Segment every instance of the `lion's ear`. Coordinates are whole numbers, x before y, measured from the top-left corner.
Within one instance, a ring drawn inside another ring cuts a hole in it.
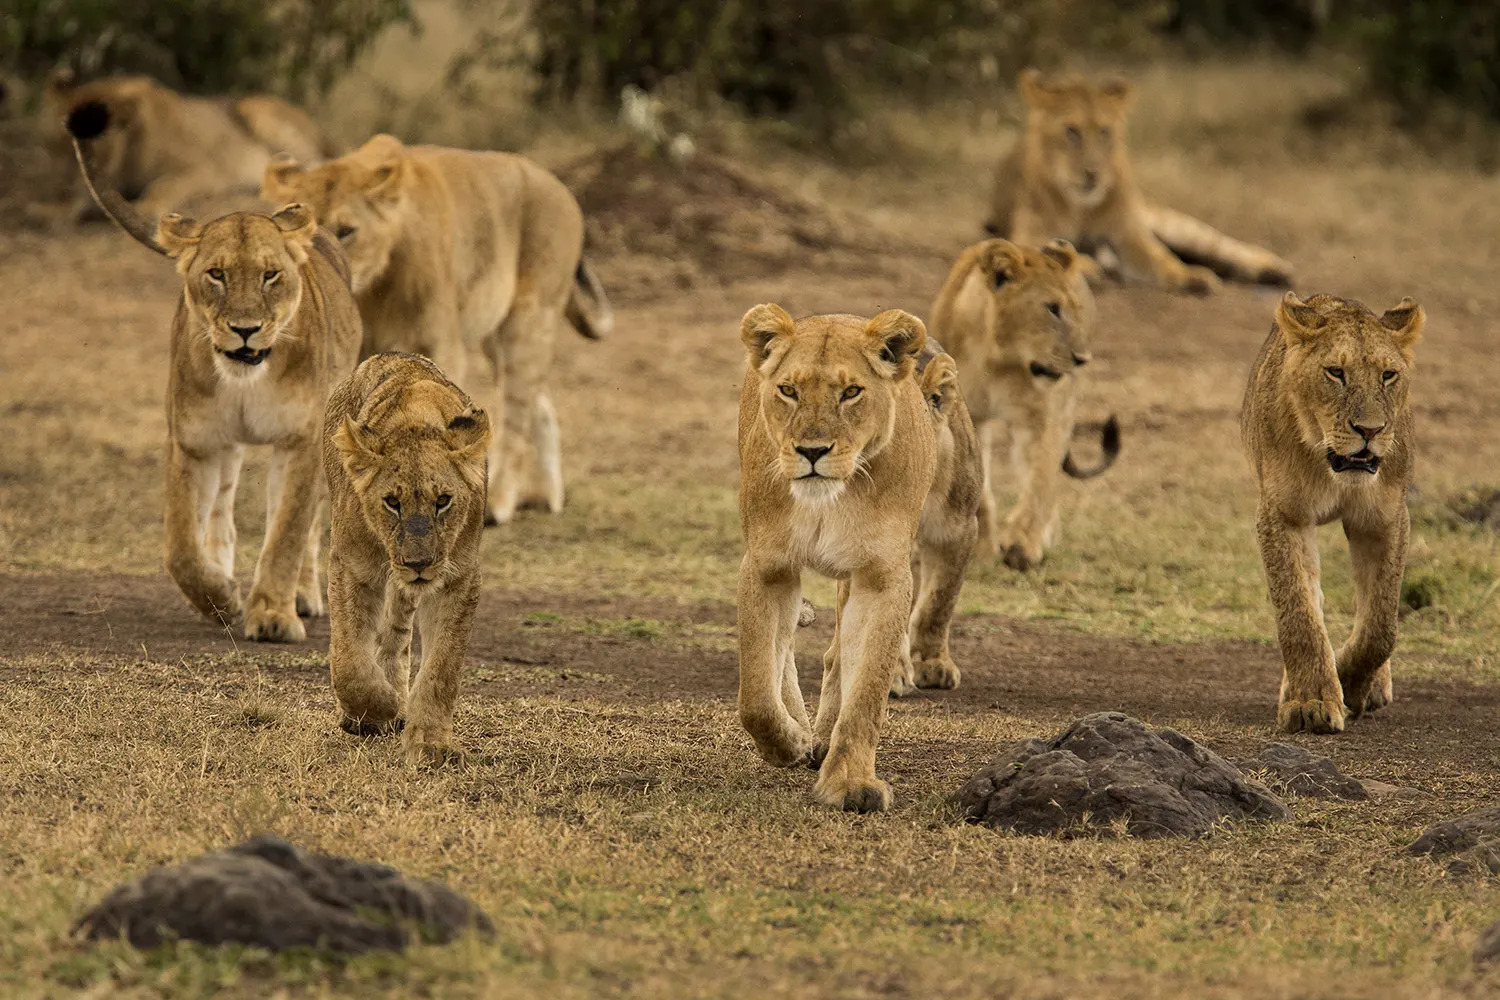
[[[1050,90],[1041,71],[1033,67],[1028,67],[1019,74],[1017,81],[1018,88],[1026,104],[1034,107],[1043,104],[1050,95]]]
[[[193,220],[174,213],[168,213],[159,220],[156,237],[158,243],[170,258],[180,259],[196,248],[202,237],[203,226]]]
[[[451,455],[460,468],[467,481],[475,488],[483,488],[487,477],[487,457],[491,436],[491,425],[487,414],[483,409],[472,406],[464,412],[452,418],[445,429],[445,439]]]
[[[288,251],[299,266],[306,262],[308,251],[317,232],[317,223],[314,213],[306,206],[299,203],[293,203],[285,206],[270,217],[281,232],[286,243]]]
[[[342,424],[333,434],[333,442],[339,453],[345,471],[358,491],[367,488],[377,469],[381,454],[379,442],[375,434],[346,415]]]
[[[1065,270],[1074,267],[1078,261],[1078,253],[1069,241],[1059,238],[1054,238],[1041,248],[1042,253],[1062,266]]]
[[[1123,116],[1133,106],[1135,98],[1135,90],[1130,81],[1119,77],[1114,77],[1102,81],[1097,88],[1097,92],[1116,116]]]
[[[946,353],[939,353],[930,360],[922,373],[921,386],[924,396],[935,411],[941,414],[946,413],[958,394],[959,388],[957,368],[954,359]]]
[[[379,134],[367,141],[358,152],[361,157],[371,163],[370,174],[363,188],[364,195],[373,201],[394,201],[400,198],[406,161],[406,148],[398,139],[387,134]]]
[[[1277,309],[1274,321],[1287,337],[1299,342],[1310,341],[1320,336],[1326,324],[1326,317],[1315,307],[1303,301],[1292,291],[1287,291]]]
[[[1425,311],[1411,297],[1404,297],[1397,305],[1385,311],[1380,318],[1381,325],[1392,332],[1395,345],[1403,351],[1408,351],[1420,340],[1425,324]]]
[[[868,350],[878,367],[886,367],[892,377],[899,379],[910,371],[915,357],[926,343],[926,327],[920,319],[902,310],[890,309],[879,314],[869,321],[865,329]]]
[[[295,182],[305,171],[295,158],[284,152],[276,154],[268,163],[263,174],[260,196],[264,200],[283,203],[289,201],[294,197],[293,188]]]
[[[991,286],[997,289],[1016,279],[1020,275],[1024,262],[1024,255],[1020,248],[1007,240],[996,238],[985,242],[979,256],[980,265],[988,276]]]
[[[741,337],[747,351],[750,364],[758,370],[769,357],[777,341],[783,338],[789,339],[795,332],[795,321],[780,305],[768,303],[754,306],[742,318]]]

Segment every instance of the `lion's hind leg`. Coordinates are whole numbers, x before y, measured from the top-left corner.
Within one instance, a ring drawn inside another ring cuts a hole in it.
[[[1186,263],[1206,266],[1221,277],[1253,283],[1289,286],[1293,278],[1293,268],[1289,262],[1264,248],[1230,237],[1204,222],[1185,213],[1161,205],[1147,205],[1144,210],[1148,229],[1170,250]]]
[[[923,575],[917,582],[917,594],[910,621],[910,650],[916,687],[924,688],[952,689],[958,686],[962,673],[950,654],[949,641],[950,626],[962,588],[965,572],[977,541],[978,527],[975,516],[943,510],[943,524],[924,527],[917,538]]]

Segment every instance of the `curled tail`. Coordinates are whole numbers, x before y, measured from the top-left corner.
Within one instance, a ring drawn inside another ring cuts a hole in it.
[[[95,201],[106,214],[127,233],[143,245],[164,256],[168,253],[156,238],[157,225],[155,220],[149,220],[138,211],[116,190],[108,184],[96,185],[97,162],[92,141],[104,133],[110,126],[110,110],[104,102],[91,101],[79,105],[72,110],[66,120],[66,128],[72,138],[74,150],[86,184]]]
[[[579,334],[589,339],[598,340],[608,335],[613,329],[614,317],[604,290],[597,277],[584,260],[580,259],[566,307],[566,317]]]
[[[1236,239],[1185,213],[1161,205],[1148,205],[1145,210],[1148,226],[1158,239],[1187,263],[1208,266],[1222,277],[1255,283],[1288,286],[1292,283],[1293,269],[1290,263],[1268,250]]]
[[[1065,473],[1074,479],[1086,479],[1099,475],[1112,466],[1120,451],[1121,443],[1119,426],[1116,417],[1112,415],[1103,423],[1094,422],[1075,425],[1074,432],[1099,432],[1102,457],[1097,465],[1082,469],[1074,463],[1071,451],[1065,456],[1062,467]]]

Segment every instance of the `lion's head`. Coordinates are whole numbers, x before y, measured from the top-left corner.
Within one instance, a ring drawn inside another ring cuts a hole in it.
[[[1124,168],[1124,134],[1126,117],[1133,100],[1133,89],[1126,80],[1110,79],[1095,83],[1075,75],[1049,79],[1033,68],[1022,72],[1017,83],[1027,107],[1026,135],[1027,153],[1032,163],[1076,208],[1098,207],[1111,192]]]
[[[830,503],[841,495],[849,480],[889,443],[895,430],[897,384],[912,377],[916,356],[926,341],[926,328],[919,319],[900,310],[888,310],[871,319],[845,315],[821,315],[795,321],[778,305],[764,304],[752,308],[742,320],[741,334],[752,368],[759,374],[761,420],[778,453],[778,471],[790,482],[793,498],[804,503]]]
[[[352,153],[307,169],[285,154],[278,155],[266,167],[260,197],[272,201],[298,201],[311,207],[323,224],[340,240],[349,262],[354,292],[363,292],[380,280],[390,266],[391,253],[402,235],[409,165],[404,145],[392,135],[376,135]]]
[[[306,262],[317,226],[311,211],[294,203],[269,216],[239,212],[202,224],[175,214],[163,215],[155,237],[162,250],[177,263],[190,316],[212,343],[217,371],[228,377],[246,377],[256,374],[297,312],[302,294],[301,266]]]
[[[390,401],[381,401],[378,430],[347,417],[332,437],[369,529],[381,540],[397,579],[418,586],[445,578],[455,546],[464,529],[483,518],[486,501],[487,455],[491,428],[487,414],[447,385],[433,381],[414,381]]]
[[[1325,456],[1332,473],[1377,474],[1383,456],[1391,447],[1401,418],[1409,412],[1408,383],[1413,364],[1413,347],[1420,338],[1425,319],[1423,309],[1408,297],[1378,317],[1359,302],[1321,294],[1304,301],[1288,291],[1277,309],[1275,321],[1287,348],[1282,381],[1284,398],[1295,415],[1305,444]]]
[[[974,360],[996,375],[1019,368],[1041,382],[1055,382],[1092,359],[1090,337],[1095,323],[1096,308],[1079,255],[1066,240],[1053,240],[1039,249],[1019,246],[1002,239],[989,239],[973,248],[973,267],[967,280],[982,282],[988,298],[981,352]]]

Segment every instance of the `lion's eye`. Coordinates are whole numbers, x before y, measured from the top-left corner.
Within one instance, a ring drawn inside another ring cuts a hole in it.
[[[863,391],[863,387],[856,385],[850,385],[844,389],[841,395],[841,400],[848,401],[855,399],[861,395]]]
[[[1108,126],[1101,126],[1099,132],[1101,139],[1107,142],[1112,138],[1112,129]]]
[[[397,494],[392,493],[385,496],[382,501],[385,508],[391,513],[399,516],[401,510],[399,498]]]
[[[1055,317],[1060,318],[1061,306],[1059,302],[1054,301],[1045,303],[1047,310]]]
[[[783,383],[778,386],[778,390],[782,396],[790,400],[796,400],[798,397],[797,392],[794,386],[788,383]]]
[[[1382,382],[1387,385],[1392,383],[1398,378],[1398,372],[1394,370],[1387,370],[1382,373]]]
[[[1068,142],[1075,147],[1080,146],[1082,141],[1082,133],[1078,127],[1070,125],[1066,127],[1064,134]]]
[[[356,233],[357,227],[352,226],[345,224],[340,224],[335,229],[335,237],[341,241],[346,241]]]
[[[225,272],[220,268],[215,267],[207,269],[207,276],[213,281],[217,283],[223,283],[225,279]]]
[[[272,269],[264,272],[263,277],[264,284],[269,285],[273,284],[280,276],[281,272],[278,270]]]
[[[448,494],[439,494],[436,499],[436,511],[440,514],[444,512],[450,508],[452,503],[452,496]]]
[[[1325,373],[1330,379],[1339,383],[1343,384],[1345,380],[1345,374],[1343,368],[1336,366],[1329,366],[1324,368]]]

